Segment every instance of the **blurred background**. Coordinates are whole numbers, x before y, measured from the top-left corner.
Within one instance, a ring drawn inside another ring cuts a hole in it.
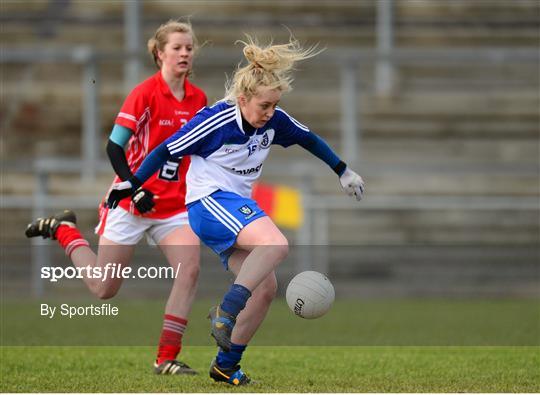
[[[86,292],[80,280],[52,284],[38,278],[40,265],[68,265],[60,249],[50,243],[26,240],[22,234],[29,219],[70,207],[78,213],[80,227],[94,246],[98,204],[114,176],[105,153],[105,144],[118,111],[129,90],[156,71],[146,51],[146,43],[161,22],[188,16],[203,47],[195,62],[194,83],[206,91],[211,103],[223,97],[225,81],[242,58],[241,46],[233,44],[248,32],[264,43],[288,40],[289,30],[305,45],[317,44],[326,49],[322,54],[301,64],[295,75],[294,90],[283,97],[282,108],[325,138],[366,181],[368,192],[360,204],[343,195],[336,176],[321,162],[299,148],[273,148],[261,180],[275,188],[288,187],[301,196],[296,222],[282,226],[294,249],[279,271],[280,296],[295,273],[309,269],[326,272],[336,287],[337,299],[407,298],[514,299],[538,301],[540,295],[539,244],[539,61],[540,3],[536,0],[377,0],[172,1],[160,0],[100,1],[68,0],[0,1],[1,44],[0,67],[2,294],[9,299],[32,295],[40,297]],[[225,275],[217,258],[204,248],[199,297],[204,298],[220,295],[232,279]],[[171,283],[167,281],[127,281],[119,297],[150,297],[164,302]],[[135,255],[135,265],[165,265],[162,255],[142,242]],[[533,327],[539,328],[538,304],[532,313]]]

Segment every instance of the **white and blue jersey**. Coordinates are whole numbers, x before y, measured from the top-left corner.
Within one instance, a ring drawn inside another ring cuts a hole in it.
[[[170,157],[179,158],[191,154],[191,164],[186,177],[187,188],[186,203],[192,228],[201,239],[216,252],[221,255],[233,245],[240,230],[249,223],[265,214],[251,198],[253,184],[259,177],[272,144],[277,144],[286,147],[295,144],[299,144],[324,161],[338,173],[342,163],[337,156],[324,141],[306,127],[278,107],[269,121],[260,129],[244,130],[240,107],[221,101],[210,107],[203,108],[190,121],[147,156],[135,175],[138,180],[143,182],[162,166]]]
[[[244,129],[239,107],[223,102],[219,102],[213,106],[202,110],[177,134],[165,141],[170,155],[175,157],[191,155],[192,162],[186,177],[188,188],[186,199],[187,205],[218,190],[233,192],[245,197],[250,197],[253,183],[260,176],[264,162],[267,157],[272,144],[278,144],[285,147],[308,139],[309,129],[295,120],[282,110],[277,108],[273,117],[263,127],[248,134]]]

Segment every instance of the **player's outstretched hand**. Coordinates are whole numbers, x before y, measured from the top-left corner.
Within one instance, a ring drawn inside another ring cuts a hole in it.
[[[155,205],[154,199],[158,199],[159,197],[155,195],[150,191],[146,189],[138,188],[132,195],[131,199],[138,211],[142,214],[146,213],[152,210]]]
[[[116,208],[121,200],[133,194],[134,190],[132,185],[130,181],[125,181],[113,184],[109,192],[107,199],[107,206],[112,209]]]
[[[355,196],[357,201],[359,201],[362,199],[364,191],[364,182],[361,176],[351,170],[347,167],[345,171],[340,178],[340,182],[345,192],[350,196]]]

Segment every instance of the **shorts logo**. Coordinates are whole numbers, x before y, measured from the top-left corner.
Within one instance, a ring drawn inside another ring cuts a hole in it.
[[[240,206],[239,210],[241,213],[245,215],[245,219],[249,219],[250,218],[257,213],[251,209],[248,205],[245,205],[241,207]]]

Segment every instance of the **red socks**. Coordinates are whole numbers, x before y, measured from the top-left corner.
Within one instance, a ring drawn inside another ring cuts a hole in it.
[[[165,314],[163,327],[159,343],[158,353],[156,361],[158,365],[167,360],[174,360],[180,352],[182,345],[182,339],[188,320],[168,314]]]
[[[182,338],[188,321],[186,319],[167,314],[165,313],[163,327],[159,343],[157,359],[157,365],[167,360],[174,360],[180,352],[182,344]],[[66,225],[60,225],[57,230],[55,236],[62,248],[64,248],[67,255],[70,257],[74,250],[83,246],[89,246],[89,244],[82,236],[77,228]]]
[[[56,231],[55,236],[61,246],[65,251],[69,258],[74,250],[80,247],[85,246],[89,247],[89,242],[85,240],[77,228],[66,225],[60,225]]]

